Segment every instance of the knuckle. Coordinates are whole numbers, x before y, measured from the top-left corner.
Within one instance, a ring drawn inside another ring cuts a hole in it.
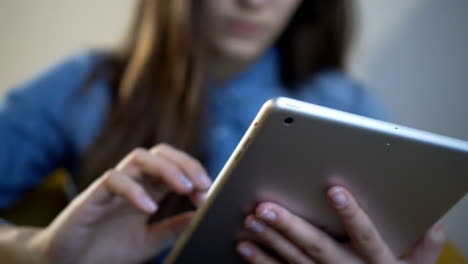
[[[144,155],[146,152],[147,151],[143,148],[139,147],[137,148],[135,148],[130,154],[131,159],[137,159]]]
[[[174,164],[170,162],[162,162],[160,165],[160,167],[162,171],[168,178],[173,179],[177,178],[178,177],[182,174],[179,168]]]
[[[166,151],[172,147],[168,144],[163,142],[158,144],[152,148],[151,149],[151,153],[155,154],[160,153]]]
[[[322,237],[324,236],[318,236],[314,237],[311,237],[304,246],[304,251],[308,254],[314,256],[320,256],[324,254],[326,246],[327,241]]]
[[[115,178],[118,173],[117,170],[113,169],[110,169],[106,171],[103,175],[103,179],[105,182],[109,182],[110,181],[114,179],[112,178]]]
[[[374,241],[375,235],[373,231],[368,228],[365,228],[364,230],[356,234],[356,240],[359,244],[363,245],[367,245]]]

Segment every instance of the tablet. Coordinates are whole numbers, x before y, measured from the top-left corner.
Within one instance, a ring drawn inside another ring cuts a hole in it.
[[[344,186],[350,190],[375,224],[383,238],[396,255],[401,255],[458,201],[463,198],[468,189],[468,142],[434,134],[286,98],[276,98],[265,103],[217,178],[209,192],[207,201],[200,209],[167,258],[166,263],[245,263],[235,251],[236,241],[249,235],[244,229],[244,218],[261,202],[275,202],[319,227],[337,239],[346,239],[346,233],[326,199],[326,190],[333,184]]]

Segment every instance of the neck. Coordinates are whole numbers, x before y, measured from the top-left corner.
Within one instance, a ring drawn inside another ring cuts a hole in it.
[[[254,62],[258,58],[253,58],[249,60],[240,60],[233,58],[229,58],[225,56],[221,56],[216,54],[210,54],[208,57],[207,66],[209,73],[210,78],[212,82],[217,85],[221,85],[228,81],[241,72]]]

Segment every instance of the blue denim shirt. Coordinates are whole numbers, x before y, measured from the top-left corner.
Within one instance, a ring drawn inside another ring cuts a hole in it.
[[[81,88],[84,81],[95,64],[106,53],[82,52],[48,69],[37,76],[13,89],[6,97],[0,106],[0,208],[8,208],[27,190],[37,185],[56,168],[65,166],[73,173],[77,168],[80,158],[99,133],[110,105],[110,88],[105,80],[96,80],[88,91]],[[337,69],[324,72],[302,84],[300,88],[292,92],[286,89],[280,81],[280,68],[277,50],[271,49],[244,71],[223,85],[209,87],[208,100],[206,110],[207,121],[205,131],[206,167],[211,178],[215,178],[264,102],[271,98],[282,96],[289,97],[332,108],[378,119],[386,119],[385,113],[369,92]]]
[[[84,52],[67,59],[17,87],[10,92],[0,106],[0,208],[6,208],[13,204],[25,191],[37,185],[57,167],[64,166],[74,173],[81,156],[92,142],[101,128],[110,104],[110,87],[104,80],[96,80],[89,91],[82,89],[83,83],[96,62],[105,53]],[[285,96],[328,107],[378,119],[386,119],[386,115],[381,106],[365,89],[338,70],[327,71],[306,82],[293,93],[283,87],[280,81],[278,54],[273,48],[247,69],[223,85],[210,87],[206,110],[207,122],[205,132],[206,167],[211,177],[215,178],[264,102],[271,98]]]

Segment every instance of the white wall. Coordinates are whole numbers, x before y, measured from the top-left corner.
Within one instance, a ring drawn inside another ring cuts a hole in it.
[[[362,20],[361,34],[351,64],[352,71],[380,96],[389,108],[395,122],[405,125],[463,139],[468,141],[468,26],[468,0],[395,0],[389,1],[381,0],[375,1],[359,0],[361,8]],[[449,237],[455,241],[460,249],[468,256],[468,200],[467,196],[444,219]]]
[[[365,1],[361,0],[363,19],[363,26],[362,37],[356,53],[353,62],[353,71],[365,80],[370,87],[378,92],[390,108],[394,118],[399,123],[451,136],[468,140],[468,124],[466,117],[468,113],[468,108],[465,102],[468,98],[468,51],[468,29],[467,24],[468,0],[421,0]]]
[[[137,1],[131,0],[102,0],[98,1],[88,0],[42,0],[38,1],[24,0],[1,0],[0,5],[0,95],[13,85],[27,78],[57,61],[75,52],[92,47],[106,47],[113,46],[117,40],[123,37],[126,32],[133,5]]]
[[[386,103],[396,122],[406,125],[468,140],[468,108],[466,104],[468,97],[468,51],[468,29],[467,24],[468,0],[372,0],[358,0],[362,17],[360,34],[351,63],[351,70],[355,76],[364,81]],[[74,52],[97,46],[109,47],[115,45],[125,32],[135,0],[82,0],[78,1],[66,0],[12,0],[0,2],[0,96],[10,87],[36,73],[48,65]],[[468,202],[466,198],[462,204],[445,219],[449,235],[468,255],[468,229],[464,223],[468,222]]]

